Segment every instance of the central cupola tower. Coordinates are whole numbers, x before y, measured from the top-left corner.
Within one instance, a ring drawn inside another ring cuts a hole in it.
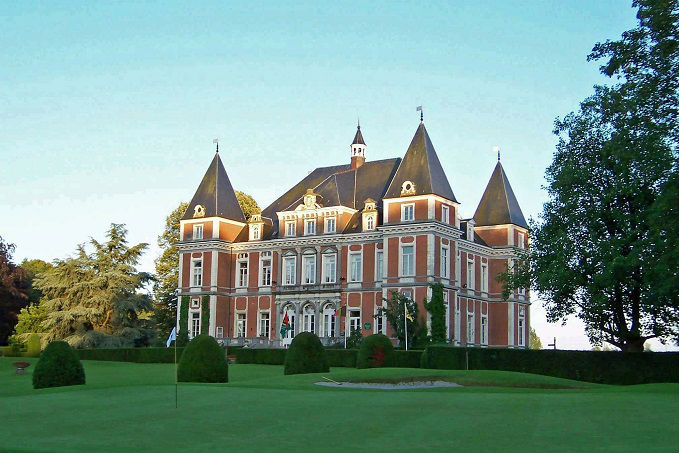
[[[365,161],[365,155],[366,145],[363,138],[360,125],[360,121],[357,126],[357,131],[351,145],[351,165],[353,170],[363,165]]]

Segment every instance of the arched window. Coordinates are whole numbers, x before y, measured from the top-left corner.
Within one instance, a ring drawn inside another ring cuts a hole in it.
[[[369,216],[367,220],[367,229],[369,230],[373,230],[375,226],[374,224],[375,222],[374,220],[374,216]]]
[[[334,305],[331,303],[327,303],[323,306],[323,310],[322,314],[323,318],[321,336],[328,337],[335,337],[335,332],[336,318],[335,313],[336,311]]]
[[[315,309],[312,304],[307,304],[303,310],[303,331],[308,332],[315,333]]]

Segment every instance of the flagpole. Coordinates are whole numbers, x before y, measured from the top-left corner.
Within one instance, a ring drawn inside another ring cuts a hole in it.
[[[178,309],[175,314],[176,315],[175,324],[175,328],[178,330],[175,332],[174,349],[174,366],[175,388],[175,408],[178,409],[178,389],[177,366],[177,343],[179,335],[178,326],[178,312],[181,307],[179,295],[179,291],[177,289],[177,305]]]
[[[404,317],[405,337],[405,349],[407,352],[408,348],[408,341],[407,322],[407,303],[404,299]]]

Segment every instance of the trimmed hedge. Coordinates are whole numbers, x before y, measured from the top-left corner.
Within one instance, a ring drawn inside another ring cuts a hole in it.
[[[243,364],[256,364],[279,365],[284,365],[287,349],[258,349],[242,348],[234,350],[234,354],[236,358],[236,363]]]
[[[324,372],[330,371],[325,350],[319,338],[314,334],[310,332],[302,332],[294,337],[285,356],[284,367],[284,375]]]
[[[33,372],[32,381],[34,389],[85,384],[85,374],[84,369],[77,355],[67,342],[59,341],[55,341],[48,344],[41,356]]]
[[[346,367],[355,368],[356,366],[358,351],[357,349],[326,349],[326,354],[328,361],[329,366],[334,367]]]
[[[394,350],[392,364],[388,366],[403,368],[419,368],[420,366],[421,356],[424,352],[421,350]]]
[[[467,348],[448,346],[428,346],[422,358],[422,367],[441,369],[503,370],[539,374],[605,384],[637,384],[659,382],[679,382],[679,352],[644,352],[636,353],[585,351],[511,349]]]
[[[228,365],[224,351],[214,338],[208,335],[199,335],[191,340],[183,352],[177,368],[177,379],[181,382],[198,382],[221,383],[228,382]]]
[[[394,349],[392,344],[389,338],[382,334],[371,334],[362,340],[356,361],[356,367],[360,369],[366,368],[391,366],[394,361],[393,355]]]
[[[174,363],[175,359],[174,347],[167,348],[161,347],[149,347],[145,348],[112,348],[90,349],[80,349],[74,350],[81,360],[118,361],[125,362],[148,363]],[[177,347],[177,361],[181,357],[184,347]]]

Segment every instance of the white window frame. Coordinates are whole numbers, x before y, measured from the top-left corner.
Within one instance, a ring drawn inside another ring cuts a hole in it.
[[[455,301],[455,316],[454,337],[457,345],[461,345],[461,306],[460,301],[458,296],[456,294]]]
[[[203,224],[194,224],[193,227],[193,238],[194,240],[203,239]]]
[[[260,238],[260,226],[258,225],[252,225],[252,239],[255,240],[259,240]]]
[[[449,280],[450,274],[450,267],[449,263],[450,259],[450,247],[447,245],[441,245],[441,252],[440,257],[441,277]]]
[[[459,251],[459,249],[456,254],[455,267],[456,265],[455,271],[456,279],[456,283],[461,286],[461,255]]]
[[[517,344],[520,348],[525,346],[526,329],[525,328],[525,316],[520,315],[517,321]]]
[[[375,281],[381,281],[384,277],[384,254],[383,250],[377,249],[375,255]]]
[[[399,268],[401,277],[413,277],[415,274],[415,247],[414,243],[410,244],[400,245],[400,264]],[[406,256],[405,249],[412,249],[412,253],[407,255],[411,257],[409,261],[409,268],[406,268]]]
[[[449,293],[446,289],[443,292],[443,299],[445,307],[445,319],[446,335],[448,339],[450,336],[450,308]]]
[[[337,265],[337,253],[324,253],[322,256],[322,284],[332,284],[336,283]],[[332,269],[328,269],[329,266]]]
[[[302,332],[306,332],[315,333],[316,325],[315,313],[315,309],[312,305],[308,304],[302,308]],[[308,312],[307,309],[311,309]]]
[[[201,315],[201,311],[192,311],[191,314],[191,320],[190,318],[191,323],[190,338],[194,338],[200,334],[202,325]]]
[[[519,232],[518,235],[518,246],[520,249],[524,249],[525,247],[525,238],[523,233]]]
[[[449,218],[450,209],[449,206],[445,205],[442,205],[442,211],[441,221],[447,224],[449,224],[450,223]]]
[[[296,235],[296,221],[292,220],[287,220],[289,221],[285,221],[285,236],[288,237],[292,237]]]
[[[481,333],[480,337],[480,341],[481,345],[487,346],[488,344],[488,339],[489,335],[488,328],[488,315],[483,315],[482,313],[480,320]]]
[[[306,255],[302,255],[302,285],[316,285],[316,269],[317,271],[316,262],[316,255],[308,254]]]
[[[202,286],[203,274],[203,268],[202,264],[203,260],[202,258],[193,258],[191,268],[192,268],[191,275],[191,287],[198,287]]]
[[[315,235],[316,233],[316,219],[305,219],[304,222],[304,235],[306,236],[311,235]]]
[[[236,287],[243,288],[248,287],[249,281],[249,255],[246,253],[239,253],[238,256],[236,270]],[[245,267],[241,266],[245,263]],[[244,273],[241,271],[245,270]]]
[[[484,263],[482,262],[480,267],[481,269],[481,291],[487,293],[488,291],[488,263]]]
[[[467,258],[467,289],[470,290],[474,290],[475,288],[475,260],[472,258]]]
[[[382,315],[376,314],[374,318],[375,318],[375,328],[374,332],[377,334],[382,334],[386,335],[387,330],[386,329],[387,320],[385,315]]]
[[[334,216],[330,217],[326,217],[324,220],[324,233],[329,234],[336,233],[336,218],[337,217]],[[330,228],[331,223],[332,224],[332,228]]]
[[[363,276],[363,259],[362,252],[349,252],[348,261],[348,268],[349,282],[362,282]],[[357,271],[358,275],[355,275],[354,270],[355,270],[354,265],[354,258],[358,257],[358,266]],[[357,277],[357,279],[354,278]]]
[[[199,309],[200,307],[200,299],[196,298],[192,298],[190,304],[190,308],[195,309]]]
[[[263,311],[259,311],[258,316],[258,326],[257,324],[258,331],[257,333],[259,337],[263,336],[270,339],[271,327],[271,318],[270,313],[267,309]],[[264,330],[262,324],[267,325]],[[266,315],[266,318],[263,316]]]
[[[236,314],[234,321],[235,323],[234,328],[235,338],[247,338],[247,312],[243,311],[238,311]],[[242,327],[242,332],[240,331],[239,326],[241,319],[241,315],[243,320]]]
[[[411,221],[415,220],[415,203],[405,203],[401,205],[401,220],[402,222]],[[405,214],[409,213],[410,215],[408,216]]]
[[[326,304],[323,308],[322,315],[321,336],[328,337],[335,337],[335,329],[337,320],[335,314],[335,308],[330,304]]]
[[[216,338],[219,339],[220,339],[224,337],[223,332],[223,327],[221,326],[217,326],[216,329]]]
[[[347,333],[349,336],[351,333],[357,327],[362,333],[361,316],[361,310],[357,309],[351,309],[348,316],[349,322],[349,329]],[[358,312],[358,316],[354,315]]]
[[[369,215],[368,215],[366,219],[366,230],[371,230],[371,231],[375,229],[375,215],[373,214]]]
[[[271,252],[262,252],[260,255],[260,263],[259,282],[260,286],[264,287],[268,287],[272,285],[272,280],[273,258]],[[264,265],[265,261],[269,262],[268,268],[268,272],[266,271],[267,267]]]
[[[296,284],[296,256],[283,256],[283,286],[292,286]],[[293,262],[291,267],[292,273],[288,272],[288,262]]]
[[[475,314],[472,310],[472,312],[467,312],[467,336],[466,340],[467,344],[475,344]],[[471,318],[471,323],[470,321]]]

